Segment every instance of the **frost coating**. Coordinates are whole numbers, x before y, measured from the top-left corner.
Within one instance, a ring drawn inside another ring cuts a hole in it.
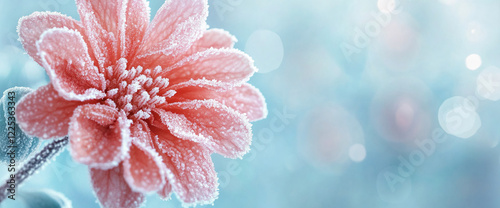
[[[179,138],[189,140],[206,145],[206,147],[214,151],[227,157],[234,158],[240,157],[249,151],[252,136],[251,129],[251,125],[244,115],[238,113],[232,109],[223,105],[216,101],[212,100],[196,100],[188,102],[175,103],[165,106],[165,111],[158,110],[162,123],[165,124],[172,134]]]
[[[130,152],[130,158],[126,159],[124,163],[124,176],[126,181],[130,184],[135,184],[131,187],[134,191],[141,192],[146,192],[159,191],[165,184],[166,173],[165,172],[165,166],[162,161],[161,157],[156,152],[153,148],[146,147],[138,143],[134,143],[131,147]]]
[[[265,99],[260,91],[256,88],[249,84],[245,83],[240,86],[233,87],[229,90],[221,91],[210,90],[210,87],[204,85],[211,85],[210,82],[206,82],[202,84],[193,83],[183,86],[179,86],[178,93],[184,95],[181,97],[174,97],[175,101],[184,102],[194,100],[214,99],[222,104],[231,108],[246,116],[251,121],[256,121],[264,118],[268,115]],[[264,105],[264,111],[262,109]]]
[[[18,104],[20,127],[29,134],[45,139],[69,136],[70,152],[75,161],[88,165],[91,172],[91,178],[97,197],[103,207],[139,207],[144,202],[145,194],[156,191],[162,198],[169,198],[172,191],[187,206],[212,203],[218,196],[217,176],[210,155],[215,152],[231,158],[239,158],[249,151],[252,135],[250,122],[265,118],[267,111],[264,98],[258,89],[246,83],[257,70],[249,56],[238,50],[232,48],[236,39],[227,32],[219,29],[207,30],[206,20],[208,13],[207,0],[167,0],[150,23],[150,9],[146,0],[76,0],[81,22],[56,13],[35,13],[22,19],[18,28],[22,43],[29,55],[45,68],[52,82],[28,95]]]
[[[150,24],[147,30],[138,54],[139,54],[139,58],[147,57],[159,53],[174,56],[182,53],[189,49],[193,42],[200,38],[208,26],[206,22],[208,15],[208,5],[206,0],[186,0],[188,1],[171,0],[164,3],[162,7],[158,10],[156,15]],[[171,26],[175,24],[175,28]]]
[[[22,130],[29,135],[35,135],[42,139],[51,139],[66,136],[68,133],[69,122],[74,110],[81,104],[81,102],[75,101],[68,101],[61,97],[51,84],[39,88],[33,92],[25,96],[17,105],[16,117]]]
[[[84,101],[94,99],[100,99],[106,95],[102,92],[105,86],[104,76],[98,73],[98,68],[93,65],[93,62],[87,52],[87,47],[82,37],[79,32],[65,28],[54,28],[46,31],[41,35],[40,40],[36,42],[38,51],[41,58],[42,66],[46,69],[47,73],[52,81],[52,84],[62,97],[68,100]]]
[[[32,91],[31,89],[22,87],[15,87],[4,91],[3,96],[0,100],[0,128],[2,131],[0,142],[0,161],[7,163],[10,161],[10,156],[6,154],[11,151],[15,151],[15,157],[16,161],[25,159],[35,150],[36,150],[39,144],[39,139],[35,137],[31,137],[25,134],[20,128],[15,120],[14,115],[9,115],[16,113],[14,104],[18,103],[21,98]],[[14,140],[14,143],[9,142]]]
[[[139,207],[145,200],[145,196],[139,192],[135,192],[132,190],[124,179],[123,174],[123,169],[122,165],[118,165],[118,166],[108,170],[95,169],[91,168],[90,170],[90,174],[95,193],[100,202],[103,207]]]
[[[70,152],[72,156],[76,161],[90,166],[95,168],[108,169],[116,166],[127,156],[130,145],[130,121],[126,119],[123,112],[119,112],[109,106],[88,104],[78,107],[75,111],[70,123]]]
[[[183,201],[185,206],[195,205],[196,203],[203,204],[211,204],[218,196],[218,179],[211,160],[209,151],[199,144],[187,140],[177,139],[167,131],[157,129],[155,139],[157,143],[157,151],[162,157],[168,169],[167,176],[168,180],[172,182],[172,187],[175,192],[177,197]]]
[[[55,12],[35,12],[29,16],[22,17],[19,21],[17,29],[21,43],[28,54],[38,63],[43,66],[41,59],[39,55],[36,43],[40,38],[43,32],[49,29],[54,28],[68,28],[69,30],[73,30],[84,31],[80,23],[73,19],[65,15]]]

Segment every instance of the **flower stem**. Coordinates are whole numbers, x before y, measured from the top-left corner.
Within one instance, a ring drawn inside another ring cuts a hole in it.
[[[12,184],[17,188],[23,181],[35,173],[39,169],[48,161],[62,150],[67,145],[69,140],[67,136],[63,138],[56,139],[50,143],[45,146],[42,150],[35,155],[27,162],[21,168],[15,175],[15,183],[9,183],[11,179],[10,177],[6,180],[5,184],[0,187],[0,203],[10,194],[9,189]]]

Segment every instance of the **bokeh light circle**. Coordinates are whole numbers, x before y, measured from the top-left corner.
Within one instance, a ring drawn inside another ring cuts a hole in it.
[[[448,99],[443,102],[439,109],[438,116],[439,123],[442,129],[449,134],[457,137],[466,139],[476,134],[476,133],[481,126],[481,120],[479,116],[476,111],[477,105],[470,99],[463,97],[459,96],[455,96]]]
[[[378,0],[377,5],[378,8],[380,12],[388,14],[394,11],[397,5],[395,4],[398,3],[397,0]]]
[[[496,101],[500,100],[500,68],[492,66],[491,66],[481,71],[476,80],[476,89],[477,95],[481,97],[489,100]]]
[[[356,162],[360,162],[364,160],[366,156],[366,150],[364,145],[360,144],[353,144],[349,149],[349,156],[352,161]]]
[[[383,138],[389,141],[414,145],[413,141],[417,138],[425,137],[430,134],[431,126],[431,108],[430,101],[432,92],[429,89],[423,82],[417,79],[409,77],[401,77],[388,82],[383,86],[379,88],[372,101],[370,112],[371,121],[378,134]]]
[[[475,70],[481,67],[482,63],[482,61],[481,57],[477,54],[472,54],[468,56],[467,55],[466,62],[466,67],[471,70]]]
[[[279,35],[272,31],[266,30],[258,30],[253,32],[247,41],[245,48],[245,52],[251,56],[254,59],[256,67],[259,69],[258,73],[267,73],[275,70],[279,68],[282,62],[284,54],[284,49],[282,41]]]
[[[353,116],[341,106],[336,104],[327,103],[319,106],[309,111],[299,124],[297,146],[298,150],[305,159],[314,166],[327,171],[334,169],[351,160],[355,161],[362,161],[366,156],[366,151],[364,145],[364,135],[363,130],[357,119]]]

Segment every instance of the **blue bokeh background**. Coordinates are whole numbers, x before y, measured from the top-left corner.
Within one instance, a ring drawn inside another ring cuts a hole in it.
[[[268,103],[269,117],[253,124],[254,138],[251,152],[241,160],[230,160],[216,155],[212,155],[220,181],[220,195],[213,205],[220,208],[253,207],[379,207],[383,208],[402,207],[408,208],[427,207],[500,207],[500,160],[498,146],[500,139],[500,107],[490,95],[481,91],[484,87],[478,80],[482,76],[494,82],[489,92],[493,94],[500,92],[495,83],[500,80],[500,26],[500,0],[439,0],[427,1],[405,0],[209,0],[210,12],[208,23],[213,28],[221,28],[233,33],[239,40],[235,47],[252,55],[261,71],[249,81],[262,91]],[[30,59],[17,40],[16,28],[18,19],[33,12],[46,10],[57,11],[79,19],[73,0],[0,0],[0,91],[17,85],[36,88],[49,82],[43,69]],[[18,191],[48,188],[64,194],[73,203],[73,207],[98,207],[91,186],[86,166],[74,162],[66,150],[22,186]],[[147,198],[146,207],[179,207],[181,203],[175,198],[163,202],[155,194]],[[455,96],[468,97],[473,107],[447,100]],[[7,200],[0,207],[22,207],[20,200]],[[164,1],[152,0],[152,17]],[[2,177],[7,176],[6,167],[2,164],[0,171]]]

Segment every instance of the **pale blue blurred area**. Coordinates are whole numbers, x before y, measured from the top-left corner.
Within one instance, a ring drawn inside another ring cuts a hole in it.
[[[440,143],[433,139],[436,133],[443,132],[438,121],[438,110],[443,102],[453,96],[476,97],[476,78],[488,66],[500,67],[500,0],[436,0],[430,1],[400,0],[392,13],[383,15],[386,19],[377,20],[384,10],[383,3],[391,0],[273,0],[210,0],[209,26],[228,30],[239,40],[235,47],[254,55],[256,65],[265,73],[255,73],[250,82],[262,91],[268,103],[269,118],[253,123],[254,138],[251,152],[241,160],[229,160],[217,155],[212,155],[221,184],[219,197],[213,205],[218,208],[291,207],[361,207],[399,208],[444,207],[448,208],[472,207],[491,208],[500,207],[500,158],[498,153],[500,108],[497,102],[478,98],[477,113],[481,119],[481,127],[468,140],[445,134],[446,140]],[[49,82],[43,69],[30,59],[17,40],[16,26],[19,18],[35,11],[57,11],[79,19],[74,2],[70,0],[0,0],[0,91],[14,86],[39,87]],[[23,185],[19,191],[48,188],[62,193],[73,202],[74,207],[98,207],[91,187],[87,167],[73,162],[66,150],[54,161]],[[163,201],[153,194],[148,199],[146,207],[180,207],[175,195],[168,201]],[[481,56],[481,64],[475,71],[467,68],[466,59],[471,53]],[[366,46],[358,47],[355,42],[361,33],[365,33]],[[153,15],[163,2],[154,0],[150,3]],[[21,205],[8,201],[0,207],[13,207]],[[6,176],[6,167],[0,166],[1,176]],[[402,161],[414,161],[413,165],[405,166]],[[351,48],[351,56],[341,49]]]

